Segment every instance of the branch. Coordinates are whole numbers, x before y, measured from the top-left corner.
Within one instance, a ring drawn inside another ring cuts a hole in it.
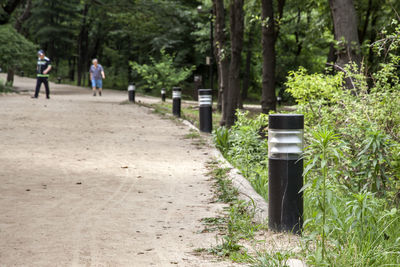
[[[348,77],[350,81],[352,88],[355,89],[355,86],[352,78],[350,74],[349,76],[349,73],[343,68],[336,64],[326,63],[326,65],[334,67],[334,69],[339,70],[345,73]]]
[[[21,33],[22,23],[30,17],[31,13],[32,2],[31,0],[27,0],[25,8],[23,12],[16,20],[14,27],[17,31],[17,32]]]

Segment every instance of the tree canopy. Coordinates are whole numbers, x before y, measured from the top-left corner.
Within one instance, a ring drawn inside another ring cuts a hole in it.
[[[26,39],[21,35],[9,24],[0,25],[0,66],[4,66],[4,70],[8,70],[10,68],[24,68],[28,65],[33,68],[35,68],[35,61],[36,47],[33,43]]]
[[[233,102],[239,102],[231,108],[231,112],[245,101],[262,103],[264,112],[275,109],[276,96],[283,97],[285,101],[291,101],[290,93],[285,91],[288,73],[297,70],[301,66],[312,72],[340,71],[345,63],[355,61],[362,65],[366,75],[375,71],[384,58],[375,54],[371,45],[378,40],[383,31],[394,29],[390,21],[399,19],[400,2],[395,0],[380,1],[376,0],[315,0],[303,2],[292,0],[243,0],[243,6],[235,0],[119,0],[75,0],[69,1],[51,0],[2,0],[0,14],[2,24],[20,22],[18,32],[44,50],[54,63],[54,72],[80,85],[88,82],[88,70],[92,58],[97,57],[108,73],[104,86],[124,90],[129,82],[145,84],[139,73],[131,68],[130,62],[145,65],[162,59],[162,51],[175,55],[174,64],[179,68],[197,66],[192,75],[203,75],[203,87],[210,85],[210,73],[214,73],[214,88],[219,88],[220,107],[222,108],[222,91],[231,96],[229,89],[241,90],[240,94],[235,93]],[[233,51],[239,51],[240,60],[233,58],[234,62],[238,62],[239,78],[229,86],[227,73],[233,73],[229,66]],[[231,34],[233,22],[243,17],[244,26],[243,33]],[[189,77],[179,85],[188,90],[192,85],[193,77]],[[211,52],[210,36],[210,22],[213,27],[214,51]],[[212,52],[216,60],[210,65],[206,65],[206,58]],[[198,6],[202,6],[203,12],[199,12]],[[19,19],[25,13],[23,22]],[[237,44],[235,40],[244,40]]]

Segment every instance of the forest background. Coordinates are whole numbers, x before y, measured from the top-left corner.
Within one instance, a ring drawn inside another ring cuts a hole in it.
[[[198,87],[214,89],[214,96],[218,101],[217,108],[222,114],[220,124],[227,126],[216,129],[214,133],[215,143],[229,161],[242,172],[260,194],[268,201],[267,139],[263,138],[268,125],[266,114],[277,111],[284,112],[287,105],[305,116],[304,188],[304,228],[301,253],[295,253],[310,265],[321,266],[398,266],[400,262],[400,146],[400,88],[399,70],[400,60],[400,0],[312,0],[308,1],[288,0],[204,0],[200,1],[188,0],[109,0],[66,1],[56,0],[0,0],[0,67],[7,72],[9,85],[14,73],[35,76],[36,50],[44,49],[53,62],[52,80],[60,77],[65,82],[88,86],[88,71],[92,58],[98,58],[106,72],[105,87],[126,90],[129,83],[134,81],[140,91],[158,95],[164,85],[170,92],[173,86],[181,86],[185,98],[195,98]],[[226,256],[234,260],[243,259],[237,255],[247,253],[233,240],[229,239]],[[256,117],[237,111],[245,102],[260,105],[261,115]],[[293,256],[292,251],[258,259],[265,262],[274,257]],[[278,98],[286,107],[277,106]]]

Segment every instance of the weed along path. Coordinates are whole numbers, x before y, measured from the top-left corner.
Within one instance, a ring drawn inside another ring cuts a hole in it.
[[[42,93],[38,99],[31,99],[29,93],[0,95],[0,266],[232,266],[227,262],[218,262],[210,257],[195,255],[196,248],[208,248],[215,243],[215,233],[201,233],[204,228],[200,219],[208,217],[215,217],[222,208],[222,204],[213,203],[212,181],[206,175],[205,165],[210,159],[208,146],[194,144],[192,139],[186,137],[191,134],[189,128],[154,114],[149,109],[121,103],[128,98],[126,92],[105,91],[102,97],[93,97],[89,90],[71,86],[51,84],[51,99],[47,100]],[[21,90],[33,88],[35,80],[16,77],[15,85]]]

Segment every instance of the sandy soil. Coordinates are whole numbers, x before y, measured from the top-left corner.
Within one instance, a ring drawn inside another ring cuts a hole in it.
[[[47,100],[42,93],[38,99],[30,99],[30,93],[0,95],[0,266],[232,266],[226,262],[216,262],[214,258],[194,255],[195,248],[208,248],[215,243],[215,233],[199,233],[203,228],[201,218],[216,216],[222,208],[221,204],[210,203],[212,196],[211,180],[206,176],[205,164],[210,158],[209,147],[196,147],[190,139],[184,139],[190,129],[168,119],[163,119],[145,108],[130,104],[120,104],[128,98],[126,92],[105,91],[102,97],[92,97],[90,90],[71,86],[51,84],[51,99]],[[20,89],[33,89],[35,80],[17,77],[14,84]]]

